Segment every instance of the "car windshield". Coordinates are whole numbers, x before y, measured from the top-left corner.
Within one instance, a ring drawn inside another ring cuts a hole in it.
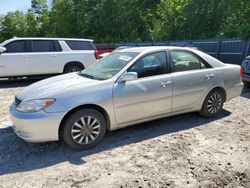
[[[112,78],[115,75],[123,68],[133,59],[138,55],[138,53],[130,52],[114,52],[109,55],[99,60],[98,61],[87,68],[80,73],[83,76],[93,79],[104,80]]]

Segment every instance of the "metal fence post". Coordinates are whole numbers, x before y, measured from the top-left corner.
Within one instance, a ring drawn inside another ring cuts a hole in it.
[[[250,55],[250,41],[248,41],[246,45],[245,53],[245,57],[249,55]]]
[[[220,55],[221,45],[221,41],[220,38],[217,42],[217,47],[216,54],[216,58],[219,59]]]

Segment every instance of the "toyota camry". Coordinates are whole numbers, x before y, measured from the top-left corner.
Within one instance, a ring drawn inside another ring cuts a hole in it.
[[[17,95],[10,108],[10,112],[13,125],[13,129],[18,136],[29,142],[35,142],[56,141],[62,138],[71,148],[78,149],[85,149],[96,146],[102,139],[105,135],[106,130],[110,131],[131,125],[169,116],[191,112],[196,112],[205,117],[213,117],[218,115],[222,111],[223,103],[241,94],[243,88],[241,67],[237,65],[225,64],[209,55],[196,49],[181,47],[139,47],[120,50],[114,52],[93,64],[81,72],[77,73],[71,73],[46,79],[33,84],[27,87]]]

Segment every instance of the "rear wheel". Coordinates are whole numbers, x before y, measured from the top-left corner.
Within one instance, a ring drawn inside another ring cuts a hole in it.
[[[203,104],[201,111],[198,113],[204,117],[214,117],[218,115],[221,111],[222,110],[225,99],[223,93],[219,90],[212,90],[207,96],[204,101]]]
[[[62,136],[67,145],[74,149],[81,150],[90,148],[95,146],[101,141],[105,134],[106,130],[106,122],[104,116],[99,112],[95,110],[91,109],[84,109],[76,112],[65,122],[62,132]]]
[[[78,72],[79,72],[83,69],[79,66],[77,65],[68,65],[70,66],[66,66],[64,72],[65,73]]]

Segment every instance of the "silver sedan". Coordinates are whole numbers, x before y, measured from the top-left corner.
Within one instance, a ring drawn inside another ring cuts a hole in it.
[[[17,135],[28,142],[35,142],[54,141],[62,139],[71,147],[75,149],[84,149],[92,147],[96,145],[101,141],[105,134],[106,130],[113,130],[139,123],[174,115],[197,111],[204,117],[212,117],[218,115],[221,111],[223,107],[223,103],[241,94],[243,87],[241,66],[235,65],[225,64],[214,58],[196,49],[176,47],[141,47],[121,50],[114,52],[95,63],[80,73],[72,73],[50,78],[36,83],[26,88],[16,96],[15,100],[10,108],[11,117],[13,124],[13,128]]]

